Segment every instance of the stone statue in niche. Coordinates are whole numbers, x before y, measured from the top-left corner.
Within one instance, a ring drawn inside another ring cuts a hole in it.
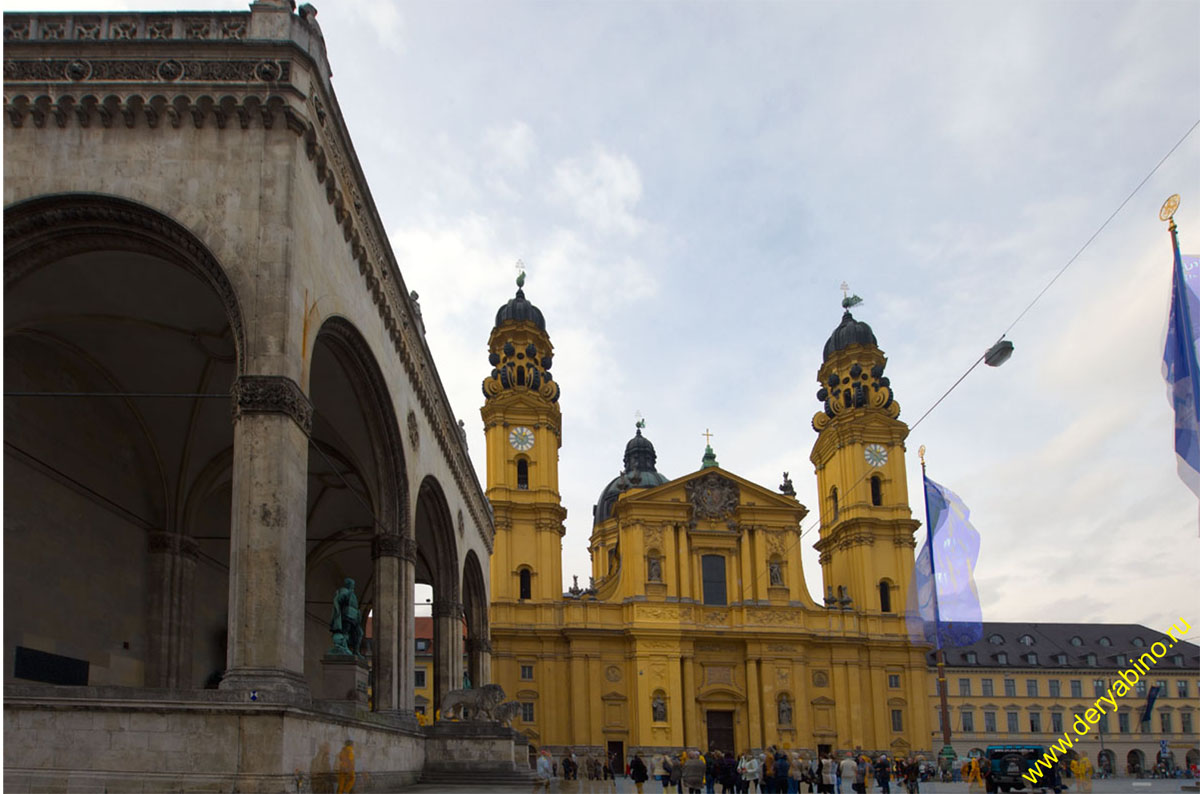
[[[782,694],[779,699],[778,706],[778,724],[783,725],[791,725],[793,715],[791,702],[787,694]]]
[[[661,558],[654,556],[648,557],[647,574],[647,580],[653,582],[662,582]]]
[[[652,719],[656,722],[666,722],[666,705],[665,700],[661,694],[656,694],[652,702]]]
[[[331,655],[360,655],[360,647],[363,636],[361,617],[358,600],[355,591],[355,581],[348,577],[344,581],[343,586],[337,590],[334,596],[330,626],[333,645],[327,653]]]
[[[768,563],[769,571],[769,580],[771,586],[783,586],[784,582],[781,562],[777,561],[772,561]]]

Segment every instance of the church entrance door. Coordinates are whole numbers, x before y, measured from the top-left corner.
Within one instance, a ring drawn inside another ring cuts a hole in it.
[[[722,711],[710,710],[706,712],[708,745],[708,751],[719,750],[725,753],[731,753],[735,751],[734,740],[734,724],[732,711]]]

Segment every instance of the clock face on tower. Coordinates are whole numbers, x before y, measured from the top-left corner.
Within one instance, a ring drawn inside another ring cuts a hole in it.
[[[516,450],[522,452],[530,450],[534,445],[534,436],[533,432],[529,427],[519,426],[512,429],[509,434],[509,444]]]
[[[868,444],[864,450],[864,456],[867,463],[873,467],[881,467],[887,462],[888,456],[886,448],[879,444]]]

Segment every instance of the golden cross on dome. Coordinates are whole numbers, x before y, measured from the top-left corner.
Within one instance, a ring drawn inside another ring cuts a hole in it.
[[[525,264],[522,259],[518,259],[515,266],[518,272],[517,282],[518,288],[523,287],[525,279]]]
[[[843,281],[840,286],[840,288],[844,294],[844,299],[849,297],[849,287],[847,282]]]
[[[702,435],[706,437],[706,445],[711,446],[711,437],[712,435],[706,427],[706,431]]]

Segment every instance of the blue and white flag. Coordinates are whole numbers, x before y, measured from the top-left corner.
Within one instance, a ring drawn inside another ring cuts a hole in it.
[[[973,573],[979,555],[980,537],[969,521],[969,510],[956,494],[926,477],[924,481],[927,518],[927,539],[916,558],[907,607],[907,623],[910,636],[914,642],[936,644],[940,634],[940,645],[954,647],[972,644],[982,638],[982,613]]]
[[[1175,414],[1175,447],[1178,473],[1187,486],[1200,498],[1200,390],[1200,367],[1198,363],[1196,343],[1200,333],[1200,300],[1196,292],[1200,284],[1200,256],[1181,256],[1176,237],[1172,233],[1174,260],[1171,301],[1163,365],[1163,373]]]

